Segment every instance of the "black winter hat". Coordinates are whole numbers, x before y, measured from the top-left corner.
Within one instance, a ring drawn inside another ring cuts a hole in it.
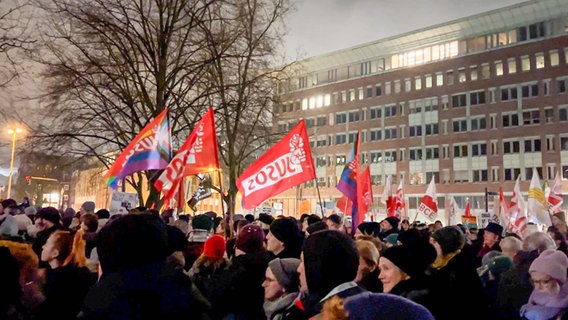
[[[300,236],[300,230],[298,224],[294,218],[288,217],[278,219],[274,220],[270,225],[270,232],[280,241],[286,246],[297,243]]]
[[[503,226],[500,225],[500,224],[492,222],[489,222],[487,226],[486,226],[484,230],[487,231],[491,232],[499,236],[502,236],[503,230]]]
[[[337,214],[332,214],[327,218],[330,220],[334,223],[338,225],[341,225],[342,223],[342,218]]]
[[[411,277],[421,276],[429,265],[433,263],[436,257],[436,250],[430,243],[418,243],[420,244],[395,246],[385,249],[381,256],[387,259]]]
[[[357,227],[362,233],[373,236],[374,237],[379,237],[380,231],[380,224],[377,222],[361,222]]]
[[[327,224],[326,223],[322,221],[318,221],[308,225],[307,229],[305,230],[309,233],[307,234],[312,234],[318,231],[323,230],[327,230],[328,228]]]
[[[38,217],[51,222],[55,224],[61,224],[61,216],[59,212],[56,208],[52,207],[44,207],[37,212],[36,217]]]
[[[391,225],[393,229],[397,229],[400,221],[399,219],[393,216],[391,216],[384,219],[386,221]]]
[[[438,242],[441,248],[444,255],[454,252],[462,248],[465,242],[465,236],[463,232],[456,226],[447,226],[437,230],[432,234],[432,238],[437,242]]]
[[[258,219],[259,221],[264,223],[268,225],[271,225],[274,220],[274,217],[271,215],[264,213],[260,213]]]

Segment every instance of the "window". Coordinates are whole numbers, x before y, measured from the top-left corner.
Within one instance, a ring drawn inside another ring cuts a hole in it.
[[[554,110],[551,108],[545,108],[544,112],[545,116],[545,123],[553,123],[554,121]]]
[[[536,69],[541,69],[545,67],[545,63],[544,54],[542,53],[538,53],[536,54],[535,55],[535,65]]]
[[[466,94],[465,93],[463,94],[457,94],[452,96],[452,107],[456,108],[457,107],[465,107],[467,104]]]
[[[472,105],[485,104],[485,91],[479,91],[477,92],[471,92],[470,95],[470,104]]]
[[[422,125],[419,125],[415,126],[410,126],[409,129],[409,136],[412,137],[418,136],[422,136]]]
[[[381,118],[381,108],[380,106],[378,107],[371,107],[369,110],[369,118],[372,119],[377,119]]]
[[[443,77],[442,73],[436,73],[436,86],[442,86],[444,82],[443,81]]]
[[[307,87],[308,79],[308,77],[306,76],[302,77],[299,77],[298,82],[298,86],[300,89],[305,88]]]
[[[346,134],[336,134],[335,145],[339,145],[344,144],[347,142],[347,138]]]
[[[360,113],[357,109],[357,111],[350,111],[349,114],[349,122],[356,122],[360,120]]]
[[[496,76],[502,76],[504,72],[503,71],[503,64],[501,60],[497,60],[499,61],[495,61],[495,72]]]
[[[516,73],[517,69],[516,66],[516,62],[515,58],[512,58],[508,59],[508,70],[509,74],[513,74]]]
[[[366,88],[366,97],[367,99],[372,97],[373,93],[373,88],[369,86],[367,87]]]
[[[482,79],[489,79],[490,77],[490,67],[488,63],[484,63],[481,65],[481,69]]]
[[[522,85],[521,89],[523,98],[536,97],[539,95],[539,89],[538,84],[534,83],[532,84],[528,84]]]
[[[527,125],[538,124],[540,123],[540,115],[539,110],[533,110],[529,111],[523,111],[522,115],[523,121],[523,125]]]
[[[557,84],[557,91],[559,94],[568,92],[567,91],[568,85],[568,78],[563,78],[565,79],[558,79],[556,80]]]
[[[560,106],[559,109],[559,121],[567,121],[568,119],[568,106]]]
[[[554,151],[555,149],[554,140],[554,136],[547,136],[546,139],[546,151]]]
[[[427,124],[425,125],[426,135],[434,135],[439,133],[439,130],[438,123],[430,123],[432,124]]]
[[[323,139],[318,139],[316,145],[318,147],[325,147],[327,145],[327,141],[326,138],[321,138]]]
[[[377,84],[375,87],[375,94],[378,98],[379,97],[382,95],[382,89],[380,84]]]
[[[397,132],[396,128],[392,127],[390,128],[385,128],[385,132],[384,139],[396,139],[397,137]]]
[[[347,122],[347,114],[345,113],[337,113],[336,116],[336,121],[335,119],[336,124],[342,124]]]
[[[553,50],[549,52],[550,62],[550,66],[558,66],[559,64],[559,54],[557,50]]]
[[[454,182],[457,183],[465,183],[469,182],[469,178],[468,171],[466,170],[455,170],[454,173]]]
[[[479,117],[477,118],[472,118],[471,121],[471,129],[472,131],[483,130],[487,128],[486,119],[485,117]]]
[[[422,79],[419,77],[415,77],[415,90],[421,90],[422,88]]]
[[[516,178],[520,175],[520,168],[505,168],[504,171],[504,180],[508,181],[512,181],[517,179]]]
[[[391,82],[386,82],[385,85],[385,93],[386,95],[390,95],[391,93]]]
[[[364,98],[364,91],[362,87],[361,87],[359,88],[358,89],[358,100],[363,100]]]
[[[503,153],[506,154],[516,153],[520,153],[520,142],[518,141],[504,141],[503,144]]]
[[[468,155],[468,146],[466,145],[454,145],[454,158],[463,157],[467,157]]]
[[[497,141],[491,141],[491,155],[495,155],[499,154],[499,145]]]
[[[354,133],[349,133],[348,136],[348,143],[354,143],[357,137],[357,133],[356,132]]]
[[[382,153],[380,152],[371,152],[370,155],[370,163],[379,163],[382,159]]]
[[[384,111],[385,117],[391,117],[396,116],[396,105],[389,105],[384,107]]]
[[[527,153],[536,152],[540,152],[541,150],[541,141],[539,138],[536,138],[532,139],[525,139],[524,144],[524,152]]]
[[[405,92],[410,92],[412,88],[411,84],[411,80],[409,79],[405,79],[404,82],[404,88]]]
[[[467,120],[465,119],[460,119],[458,120],[454,120],[453,123],[453,131],[454,133],[459,132],[467,132]]]
[[[561,149],[561,151],[568,151],[568,137],[560,137]]]
[[[530,61],[530,57],[528,56],[522,56],[521,59],[521,70],[524,71],[529,71],[531,70]]]
[[[471,66],[470,69],[470,80],[474,81],[477,80],[478,80],[478,73],[477,66]]]
[[[307,128],[311,128],[315,126],[315,119],[313,118],[309,118],[305,119],[306,126]]]
[[[422,148],[411,148],[409,151],[409,160],[412,161],[422,160],[423,156]]]
[[[448,70],[446,73],[446,81],[447,85],[453,85],[454,83],[454,77],[453,70]]]
[[[400,93],[401,89],[401,84],[400,80],[395,80],[394,83],[394,92],[396,93]]]
[[[488,181],[488,170],[484,169],[480,170],[473,170],[473,182],[481,182]]]
[[[511,113],[507,114],[503,114],[502,117],[502,123],[503,127],[515,127],[519,125],[519,121],[518,114],[516,113]]]
[[[464,68],[460,68],[458,71],[458,79],[459,83],[464,83],[466,80],[466,75],[465,70]]]
[[[317,157],[316,160],[316,167],[325,167],[326,165],[326,157],[324,156],[322,157]]]
[[[473,144],[472,145],[472,156],[483,156],[487,155],[487,147],[485,143],[475,143]]]
[[[369,141],[376,141],[381,140],[382,135],[382,131],[379,129],[374,129],[369,132]]]
[[[345,165],[346,163],[346,156],[344,155],[337,155],[336,158],[335,164],[338,165]]]
[[[517,98],[517,88],[515,87],[504,87],[506,88],[501,88],[501,101],[516,100]]]
[[[426,88],[431,88],[433,84],[432,79],[432,75],[426,75],[425,78],[425,84]]]

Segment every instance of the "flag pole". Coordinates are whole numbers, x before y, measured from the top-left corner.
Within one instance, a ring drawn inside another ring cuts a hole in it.
[[[315,181],[316,189],[318,197],[320,207],[322,216],[323,219],[325,217],[324,212],[324,210],[321,198],[318,182],[317,175],[315,179]]]
[[[219,168],[216,169],[219,181],[220,197],[221,201],[222,215],[226,219],[227,219],[225,209],[223,195],[223,189],[222,184],[221,173]]]

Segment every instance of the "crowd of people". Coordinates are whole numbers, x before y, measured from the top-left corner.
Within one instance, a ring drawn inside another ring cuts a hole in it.
[[[347,218],[335,213],[325,217],[305,214],[298,218],[263,214],[227,217],[211,211],[195,215],[176,215],[171,209],[160,212],[142,207],[133,208],[129,213],[112,215],[105,209],[95,210],[95,202],[87,201],[77,211],[70,209],[60,211],[52,207],[36,208],[28,203],[5,198],[0,204],[0,319],[203,319],[207,320],[320,319],[328,320],[353,319],[527,319],[531,320],[568,319],[568,263],[566,237],[568,230],[562,211],[553,217],[554,224],[545,231],[534,230],[521,235],[509,233],[498,223],[490,222],[483,228],[462,224],[446,226],[440,221],[428,224],[388,217],[381,221],[363,221],[353,230]]]

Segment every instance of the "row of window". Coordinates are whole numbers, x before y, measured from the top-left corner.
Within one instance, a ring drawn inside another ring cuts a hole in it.
[[[568,137],[555,138],[554,136],[546,136],[543,141],[537,137],[529,137],[522,139],[508,139],[501,141],[480,142],[458,143],[451,145],[413,147],[408,149],[408,161],[413,161],[443,159],[449,159],[451,155],[449,150],[453,150],[453,158],[470,157],[477,157],[491,155],[500,155],[539,153],[545,151],[554,151],[558,149],[562,151],[568,151]],[[399,149],[399,151],[394,150],[361,152],[359,158],[361,164],[370,163],[385,163],[401,161],[405,161],[405,153],[406,149]],[[332,156],[320,156],[316,158],[316,166],[319,167],[345,165],[347,160],[346,155],[339,154]],[[559,145],[556,145],[556,141],[559,141]]]

